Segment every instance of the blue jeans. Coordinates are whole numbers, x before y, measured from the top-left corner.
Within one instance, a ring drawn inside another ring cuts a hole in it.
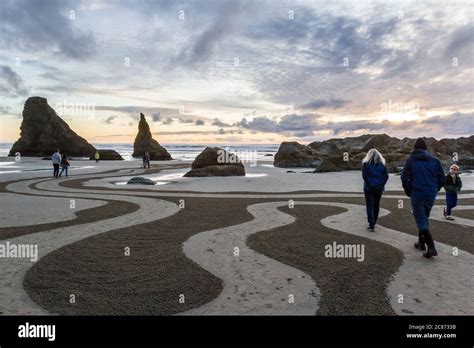
[[[447,215],[451,215],[452,208],[456,207],[457,205],[457,193],[455,192],[447,192],[446,195]]]
[[[59,176],[62,176],[62,174],[65,170],[66,178],[68,175],[68,166],[63,166],[59,174]]]
[[[412,196],[410,201],[411,201],[412,212],[417,226],[418,230],[429,230],[429,219],[430,213],[435,201],[436,197],[430,198],[417,198]]]
[[[367,190],[364,190],[366,205],[367,217],[370,229],[374,227],[377,221],[379,213],[380,202],[382,195],[383,191],[375,189],[371,189]]]

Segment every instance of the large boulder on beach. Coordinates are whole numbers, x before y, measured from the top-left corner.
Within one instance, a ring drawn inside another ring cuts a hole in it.
[[[316,167],[320,165],[322,157],[317,151],[308,146],[303,145],[296,142],[283,142],[280,146],[278,151],[274,157],[274,165],[277,167],[281,167],[285,168],[292,167]]]
[[[110,149],[100,149],[96,151],[100,152],[99,153],[99,160],[123,160],[123,158],[119,153],[114,150]],[[94,152],[90,154],[89,159],[91,160],[95,160],[95,150]]]
[[[60,149],[61,153],[65,153],[69,156],[84,157],[89,157],[96,149],[83,138],[73,131],[65,121],[49,106],[46,98],[38,97],[31,97],[26,100],[23,111],[23,119],[20,128],[21,130],[20,137],[13,145],[8,156],[15,156],[16,152],[23,156],[30,156],[39,157],[50,156],[56,149]]]
[[[239,158],[235,155],[217,147],[207,147],[204,151],[196,157],[192,164],[192,169],[183,176],[188,177],[198,177],[221,176],[245,176],[245,169]]]
[[[142,177],[132,177],[132,178],[128,180],[127,184],[131,184],[146,185],[155,185],[156,183],[156,182],[150,179]]]
[[[140,118],[138,126],[138,132],[134,142],[134,149],[132,157],[142,157],[148,151],[151,160],[172,160],[171,156],[166,149],[159,144],[152,136],[149,126],[143,113],[140,113]]]
[[[281,144],[279,151],[275,157],[274,165],[278,167],[298,167],[305,166],[315,168],[315,172],[322,172],[360,169],[361,161],[370,148],[377,148],[386,159],[387,167],[390,172],[398,172],[412,151],[416,139],[406,138],[400,139],[384,134],[366,134],[357,137],[337,138],[313,142],[306,146],[295,142],[291,143],[285,142]],[[444,166],[449,166],[453,161],[453,155],[458,154],[458,164],[467,165],[474,157],[474,136],[452,139],[446,139],[424,138],[429,151],[441,160]]]

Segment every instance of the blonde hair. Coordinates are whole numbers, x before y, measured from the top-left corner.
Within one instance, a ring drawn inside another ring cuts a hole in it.
[[[454,168],[459,171],[459,169],[460,169],[458,165],[454,164],[450,166],[450,169]]]
[[[368,151],[362,162],[365,163],[372,163],[376,164],[380,163],[384,165],[385,165],[386,161],[384,157],[382,155],[378,150],[373,148]]]

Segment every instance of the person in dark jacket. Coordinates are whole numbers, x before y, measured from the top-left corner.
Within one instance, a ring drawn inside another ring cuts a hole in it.
[[[146,152],[145,153],[143,157],[143,163],[142,168],[150,168],[150,156],[148,151]]]
[[[462,186],[462,181],[458,174],[459,170],[459,166],[453,164],[450,168],[449,173],[446,175],[444,188],[446,192],[446,208],[444,208],[444,217],[449,220],[454,220],[454,218],[451,214],[453,208],[457,206],[457,193],[461,190]]]
[[[429,229],[429,216],[439,190],[444,186],[445,180],[445,175],[440,161],[428,152],[426,143],[422,138],[418,138],[414,145],[414,150],[406,161],[401,176],[403,188],[407,196],[410,197],[412,211],[418,230],[419,238],[414,247],[425,252],[427,244],[429,249],[422,255],[428,259],[433,256],[437,256],[437,252],[433,238]]]
[[[389,177],[385,164],[385,160],[378,150],[374,149],[370,149],[363,160],[362,174],[364,182],[364,192],[366,203],[366,207],[368,223],[368,232],[374,232],[379,213],[380,202],[384,189],[384,187]]]
[[[61,159],[61,170],[59,174],[59,176],[60,178],[65,170],[65,174],[67,178],[68,176],[68,169],[70,165],[68,158],[66,154],[63,154],[62,158]]]

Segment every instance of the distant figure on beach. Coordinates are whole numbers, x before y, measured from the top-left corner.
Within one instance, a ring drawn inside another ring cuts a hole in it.
[[[53,168],[53,175],[56,179],[58,177],[59,173],[59,167],[61,163],[61,155],[59,151],[61,150],[57,149],[53,154],[51,158],[52,158]]]
[[[446,206],[444,209],[444,217],[449,220],[454,220],[454,217],[452,215],[452,209],[457,206],[457,193],[461,190],[462,186],[462,181],[458,174],[459,170],[459,166],[454,164],[450,167],[448,175],[447,173],[444,186],[446,193]]]
[[[445,177],[441,162],[427,151],[427,146],[425,142],[422,138],[418,138],[414,145],[414,150],[406,161],[401,176],[402,185],[407,196],[410,197],[412,211],[418,230],[418,242],[414,244],[415,248],[419,250],[426,251],[426,244],[429,248],[422,256],[429,258],[437,256],[437,252],[433,238],[429,229],[429,217],[438,192],[445,185]]]
[[[377,149],[370,149],[363,160],[362,174],[364,182],[364,193],[366,202],[366,206],[368,223],[368,232],[374,232],[379,213],[380,202],[384,189],[384,187],[389,177],[385,164],[385,160],[381,154]]]
[[[96,163],[99,163],[100,155],[98,151],[96,151],[94,156]]]
[[[142,168],[148,168],[146,167],[150,168],[150,156],[148,151],[146,152],[145,153],[143,157],[143,163]]]
[[[61,160],[61,170],[59,174],[59,178],[60,177],[62,176],[63,172],[65,172],[65,176],[68,177],[68,168],[70,165],[66,154],[63,154]]]

